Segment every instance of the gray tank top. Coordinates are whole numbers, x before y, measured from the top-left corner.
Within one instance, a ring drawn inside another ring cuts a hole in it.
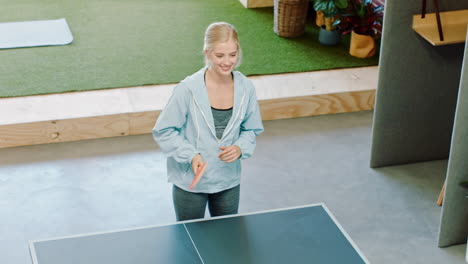
[[[218,109],[211,107],[213,116],[216,134],[217,138],[220,140],[226,127],[232,115],[232,111],[233,109],[232,107],[228,109]]]

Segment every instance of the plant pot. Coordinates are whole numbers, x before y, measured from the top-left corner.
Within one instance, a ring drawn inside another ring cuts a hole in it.
[[[374,56],[376,51],[376,45],[375,41],[373,37],[368,35],[363,35],[356,33],[353,31],[351,34],[351,39],[350,48],[349,52],[352,56],[360,58],[368,58]]]
[[[308,0],[274,0],[274,32],[278,35],[282,37],[292,38],[302,36],[305,32],[306,24],[306,20],[308,5]]]
[[[320,29],[319,34],[319,42],[324,45],[330,46],[339,44],[341,40],[341,34],[340,30],[334,29],[336,30],[330,31],[325,29],[323,25]]]

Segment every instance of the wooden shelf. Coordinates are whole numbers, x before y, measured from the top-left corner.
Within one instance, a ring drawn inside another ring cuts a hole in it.
[[[444,41],[440,41],[438,31],[436,18],[435,13],[428,13],[425,18],[421,18],[421,14],[415,15],[413,17],[413,24],[412,28],[420,35],[434,46],[445,45],[449,44],[462,43],[466,41],[467,28],[468,22],[468,9],[464,10],[450,11],[444,12],[440,12],[441,19],[443,32],[444,36]]]

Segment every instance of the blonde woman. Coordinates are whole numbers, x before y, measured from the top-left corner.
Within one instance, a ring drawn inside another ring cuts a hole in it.
[[[242,74],[234,69],[240,64],[241,52],[237,31],[232,25],[222,22],[210,24],[205,32],[204,43],[205,67],[192,75],[187,77],[176,86],[170,99],[159,117],[153,130],[153,136],[167,157],[167,170],[169,182],[173,183],[173,199],[177,221],[204,217],[207,204],[212,217],[237,213],[239,204],[241,160],[249,158],[253,153],[256,143],[256,137],[264,130],[253,84]],[[206,162],[206,170],[195,188],[189,188],[196,174]]]

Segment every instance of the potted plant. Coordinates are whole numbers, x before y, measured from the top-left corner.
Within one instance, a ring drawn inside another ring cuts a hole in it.
[[[380,38],[382,30],[383,9],[383,5],[375,5],[372,0],[348,0],[348,4],[346,12],[340,16],[339,20],[335,21],[343,30],[343,34],[351,33],[350,55],[361,58],[365,58],[375,56],[376,48],[375,40]]]
[[[314,8],[317,13],[323,14],[324,21],[324,25],[320,26],[319,37],[319,43],[326,45],[337,45],[340,41],[340,37],[341,33],[334,22],[339,14],[346,8],[348,4],[347,0],[314,0]]]

